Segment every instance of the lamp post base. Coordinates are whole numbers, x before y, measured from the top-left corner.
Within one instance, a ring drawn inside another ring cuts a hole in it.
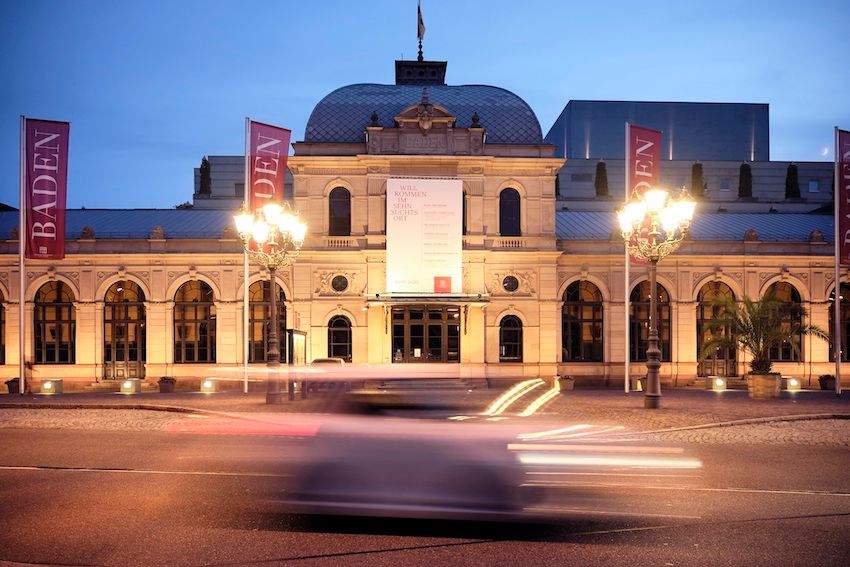
[[[661,405],[661,394],[645,394],[644,399],[644,405],[645,409],[660,409]]]
[[[284,398],[285,392],[267,392],[266,397],[266,404],[281,404],[284,402]]]

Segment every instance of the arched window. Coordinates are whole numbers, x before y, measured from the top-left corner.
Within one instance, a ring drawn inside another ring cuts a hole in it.
[[[271,315],[271,281],[257,281],[250,285],[249,290],[249,362],[268,362],[268,339]],[[281,362],[287,360],[285,355],[286,349],[286,316],[285,295],[280,286],[276,284],[278,295],[277,299],[278,321],[278,336]]]
[[[499,335],[499,358],[500,362],[522,362],[523,358],[523,332],[521,319],[514,315],[507,315],[501,321]]]
[[[842,283],[840,287],[840,317],[839,321],[841,354],[841,361],[844,362],[850,361],[850,326],[850,284],[846,283]],[[829,300],[829,323],[830,337],[835,337],[835,315],[834,311],[835,289],[833,288]],[[834,362],[835,358],[834,353],[834,349],[831,345],[829,351],[830,360]]]
[[[630,296],[630,327],[629,332],[631,361],[646,361],[649,336],[650,306],[650,281],[643,281],[634,288]],[[659,348],[661,352],[661,361],[669,362],[671,358],[670,329],[670,313],[669,294],[661,284],[657,284],[657,294]]]
[[[796,333],[790,341],[786,341],[770,350],[770,360],[773,362],[797,362],[801,360],[802,354],[802,333]],[[799,305],[801,304],[801,297],[795,287],[789,283],[785,282],[776,282],[769,287],[768,294],[773,289],[777,300],[783,303],[793,303]],[[789,328],[795,325],[799,326],[802,322],[799,312],[795,314],[789,314],[784,316],[781,323],[783,327]]]
[[[603,306],[601,293],[597,287],[588,281],[576,281],[569,285],[564,295],[564,302],[562,310],[562,362],[601,362],[603,358]]]
[[[52,281],[43,285],[36,294],[34,306],[34,363],[39,364],[73,364],[75,360],[75,312],[73,291],[62,281]]]
[[[351,324],[348,318],[344,316],[339,315],[332,317],[328,324],[328,356],[341,358],[349,362],[352,362],[352,339]]]
[[[145,298],[142,289],[133,281],[120,281],[111,285],[105,294],[104,303],[104,377],[108,379],[139,378],[144,377],[144,365],[146,358],[146,329]]]
[[[0,292],[0,365],[5,364],[5,299],[3,296],[2,292]]]
[[[216,359],[216,309],[211,287],[204,282],[195,280],[184,283],[177,291],[175,295],[174,312],[174,363],[214,363]]]
[[[736,349],[728,347],[720,347],[704,359],[700,360],[699,356],[704,346],[712,337],[709,322],[722,313],[722,307],[716,302],[723,300],[735,301],[735,297],[730,287],[723,282],[713,281],[705,284],[700,290],[698,296],[696,327],[697,338],[698,376],[737,376]],[[716,333],[725,336],[731,336],[731,328],[718,329]]]
[[[336,187],[330,192],[329,199],[329,230],[328,234],[331,236],[351,236],[351,203],[350,194],[348,190],[342,187]]]
[[[500,193],[499,202],[499,224],[501,236],[521,236],[520,209],[520,196],[517,190],[512,188],[507,188]]]

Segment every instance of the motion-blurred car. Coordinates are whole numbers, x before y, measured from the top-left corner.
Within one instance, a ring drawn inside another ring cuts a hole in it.
[[[295,471],[288,492],[288,502],[296,511],[312,513],[421,517],[448,517],[485,518],[507,517],[520,512],[534,501],[535,492],[526,486],[523,468],[516,455],[507,448],[517,434],[512,428],[490,423],[471,423],[357,416],[340,416],[324,423],[306,443],[305,450]]]

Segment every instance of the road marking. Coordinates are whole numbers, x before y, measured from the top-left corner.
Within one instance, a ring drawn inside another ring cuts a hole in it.
[[[626,486],[614,483],[594,483],[586,482],[579,485],[583,487],[598,487],[603,488],[617,487],[628,488],[635,491],[646,490],[662,490],[666,491],[673,490],[697,492],[722,492],[779,495],[798,495],[827,496],[850,497],[850,493],[833,491],[803,490],[772,490],[729,487],[725,488],[699,487],[675,486],[652,486],[632,485]],[[578,484],[571,482],[565,482],[559,483],[553,479],[552,481],[539,481],[548,486],[574,487]],[[563,475],[576,474],[580,476],[589,476],[596,473],[552,473],[532,472],[531,474],[544,474]],[[622,474],[626,477],[643,476],[638,474]],[[616,474],[598,473],[603,476],[621,476]],[[662,475],[647,475],[645,476],[658,477]],[[699,478],[685,476],[682,478]]]
[[[161,470],[139,469],[105,468],[71,467],[33,466],[12,466],[0,465],[0,470],[19,471],[73,472],[123,473],[140,474],[178,475],[199,476],[255,477],[285,478],[291,475],[278,474],[276,473],[256,473],[209,471],[171,471]]]

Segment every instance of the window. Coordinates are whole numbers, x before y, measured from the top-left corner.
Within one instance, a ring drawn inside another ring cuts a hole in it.
[[[649,338],[650,305],[650,281],[643,281],[634,288],[630,296],[630,328],[629,333],[631,361],[646,361]],[[670,324],[670,312],[669,295],[663,285],[657,284],[657,293],[659,349],[661,350],[661,361],[667,362],[671,361]]]
[[[341,275],[337,275],[332,279],[331,284],[332,289],[337,292],[340,293],[344,292],[348,287],[348,280],[345,276]]]
[[[504,278],[502,283],[503,289],[507,292],[511,293],[516,292],[519,287],[519,280],[515,276],[509,275]]]
[[[329,230],[328,234],[331,236],[351,236],[351,211],[350,194],[348,190],[342,187],[336,187],[330,192],[329,199]]]
[[[111,285],[104,297],[104,377],[108,379],[137,378],[144,376],[144,364],[146,357],[146,331],[145,296],[139,285],[131,281],[120,281]]]
[[[462,235],[467,235],[467,195],[465,191],[462,194]]]
[[[708,323],[715,317],[721,314],[722,308],[717,302],[722,299],[734,301],[735,297],[730,287],[722,282],[716,281],[705,284],[700,290],[698,297],[696,327],[697,339],[696,344],[699,376],[737,376],[736,349],[728,347],[717,348],[713,353],[701,361],[699,357],[704,345],[712,338],[713,334]],[[730,336],[732,331],[728,328],[715,330],[716,335]]]
[[[502,319],[500,324],[499,339],[499,344],[500,348],[499,357],[499,362],[522,362],[523,358],[523,345],[522,322],[516,315],[508,315]]]
[[[773,362],[800,362],[802,354],[802,334],[798,332],[794,334],[790,341],[785,341],[780,345],[770,349],[770,360]],[[799,293],[794,286],[786,282],[778,282],[771,285],[768,291],[774,290],[776,295],[777,300],[783,303],[794,303],[800,306],[801,300]],[[794,314],[789,314],[781,319],[781,325],[785,328],[791,328],[794,326],[799,326],[802,322],[800,312]]]
[[[819,192],[819,180],[814,179],[816,180],[809,180],[808,183],[808,192],[811,193],[815,193]]]
[[[603,306],[601,293],[597,287],[590,282],[578,281],[569,285],[564,295],[564,304],[562,310],[562,362],[603,362]]]
[[[175,294],[174,311],[174,363],[214,363],[216,359],[216,310],[212,290],[209,285],[201,281],[189,281],[182,285]]]
[[[34,363],[39,364],[73,364],[75,360],[75,319],[74,294],[64,282],[55,281],[44,284],[38,291],[35,298],[34,311]]]
[[[846,283],[841,283],[839,298],[841,302],[840,307],[840,312],[839,327],[840,331],[841,361],[844,362],[850,361],[850,320],[850,284]],[[829,299],[829,328],[831,337],[835,336],[835,314],[834,310],[835,290],[833,289]],[[831,344],[830,349],[830,360],[834,362],[835,358],[834,353],[834,349]]]
[[[341,358],[348,362],[352,362],[352,341],[351,322],[344,316],[335,316],[328,322],[328,356]]]
[[[271,316],[271,308],[270,281],[257,281],[250,285],[249,290],[249,362],[268,362],[268,345]],[[281,362],[287,360],[286,354],[286,316],[285,295],[280,286],[276,285],[278,296],[277,300],[278,320],[278,335],[280,358]]]
[[[521,236],[520,217],[520,196],[517,190],[512,188],[506,188],[500,194],[500,200],[499,204],[500,210],[499,224],[501,236]]]

